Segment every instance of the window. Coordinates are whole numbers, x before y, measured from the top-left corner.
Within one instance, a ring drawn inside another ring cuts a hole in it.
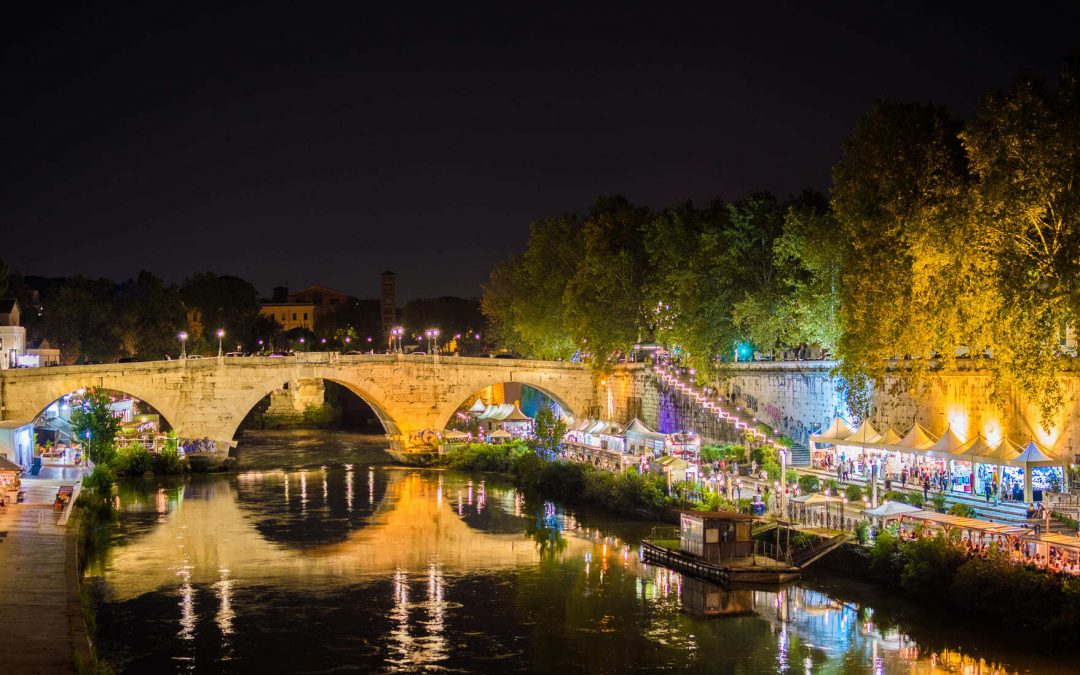
[[[295,321],[297,320],[297,313],[293,312],[295,313],[292,313],[292,320]]]
[[[308,320],[308,313],[304,312],[306,313],[303,313],[303,320],[306,321]]]
[[[281,315],[281,319],[282,321],[286,320],[286,313],[283,312]]]

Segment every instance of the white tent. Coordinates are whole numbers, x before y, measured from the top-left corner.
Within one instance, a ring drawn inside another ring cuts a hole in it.
[[[883,432],[878,440],[872,444],[869,444],[870,447],[881,448],[886,448],[898,442],[902,439],[902,436],[891,427],[889,427]]]
[[[467,411],[468,413],[473,414],[481,414],[485,412],[487,408],[482,401],[478,398],[474,403]]]
[[[913,452],[922,453],[931,447],[937,439],[929,432],[916,421],[902,439],[887,447],[892,450],[896,450],[909,453]]]
[[[846,445],[854,445],[862,447],[876,443],[881,438],[881,434],[873,427],[869,420],[863,420],[859,427],[849,436],[840,443]]]
[[[816,435],[811,435],[810,440],[814,442],[832,444],[844,440],[852,434],[851,430],[840,417],[836,417],[827,429],[821,433]]]
[[[926,449],[926,454],[938,457],[946,457],[954,455],[960,449],[965,445],[965,440],[957,434],[949,427],[941,437]]]
[[[1011,461],[1012,465],[1025,467],[1034,466],[1048,466],[1061,464],[1061,461],[1048,455],[1048,450],[1032,439],[1027,445],[1022,448],[1019,455]]]
[[[922,510],[917,507],[900,502],[892,501],[887,501],[874,508],[862,510],[862,513],[869,516],[882,519],[895,518],[905,514],[910,514]]]

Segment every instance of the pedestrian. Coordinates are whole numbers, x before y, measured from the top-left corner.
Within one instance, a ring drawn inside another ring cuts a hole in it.
[[[924,478],[922,485],[923,489],[923,497],[924,503],[928,499],[929,485],[929,477]]]

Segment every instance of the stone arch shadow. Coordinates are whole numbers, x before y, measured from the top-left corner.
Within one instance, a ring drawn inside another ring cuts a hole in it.
[[[516,384],[532,388],[551,399],[567,414],[576,415],[581,412],[568,402],[566,396],[558,394],[545,385],[537,384],[524,380],[496,378],[493,382],[485,380],[483,384],[475,385],[471,384],[466,387],[460,387],[454,390],[448,397],[448,403],[440,409],[434,430],[440,432],[446,428],[456,411],[465,403],[470,401],[479,392],[489,387],[497,385]],[[466,393],[459,396],[462,391]]]
[[[356,383],[342,378],[318,374],[302,378],[306,380],[320,380],[335,383],[345,388],[370,407],[381,424],[388,439],[392,444],[401,438],[402,433],[398,423],[376,396]],[[282,381],[280,377],[261,381],[253,390],[253,393],[243,399],[237,406],[230,424],[230,438],[235,440],[236,434],[247,415],[261,400],[276,390],[283,388],[289,380]]]

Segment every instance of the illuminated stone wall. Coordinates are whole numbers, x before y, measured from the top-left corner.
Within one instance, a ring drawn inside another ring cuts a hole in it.
[[[974,370],[964,373],[930,377],[917,391],[909,392],[899,387],[895,379],[888,380],[875,391],[869,420],[879,431],[889,426],[902,433],[917,421],[935,434],[941,434],[950,426],[965,440],[980,432],[992,442],[997,442],[1003,434],[1020,444],[1033,438],[1056,452],[1072,455],[1080,450],[1080,376],[1070,374],[1060,378],[1065,392],[1063,404],[1046,429],[1041,426],[1037,409],[1023,392],[1011,390],[995,401],[991,396],[990,377],[983,371]],[[835,364],[830,362],[744,363],[734,367],[730,376],[720,381],[719,388],[762,420],[801,442],[815,429],[825,427],[837,413],[849,418],[838,386],[840,382],[828,374]]]

